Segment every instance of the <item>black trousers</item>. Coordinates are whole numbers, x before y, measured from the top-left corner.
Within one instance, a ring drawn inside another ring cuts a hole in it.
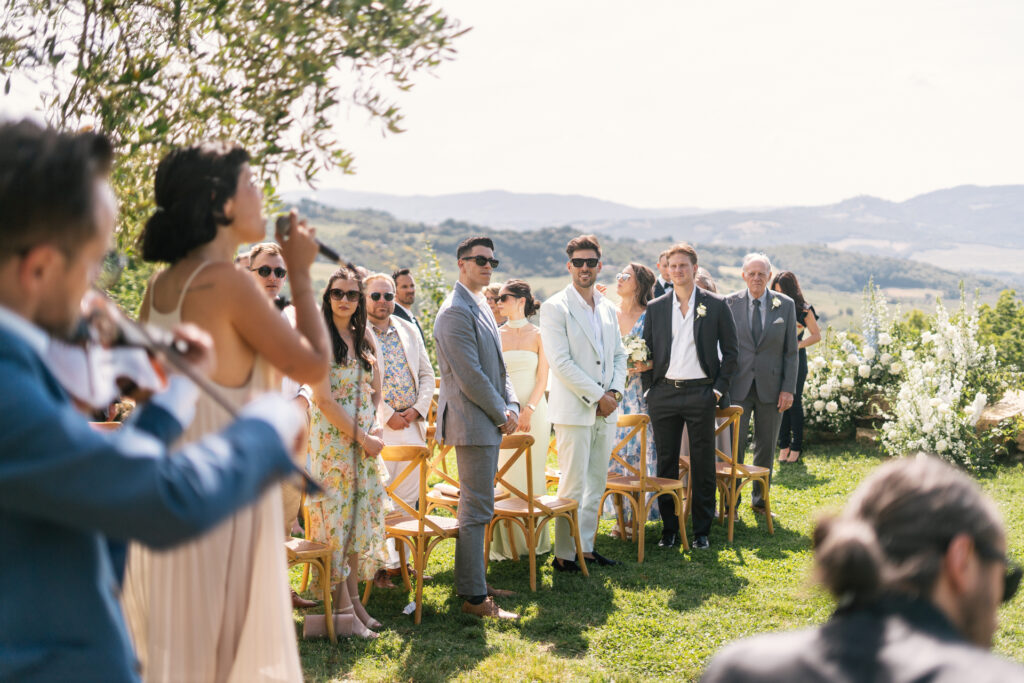
[[[692,481],[692,496],[691,507],[694,535],[708,535],[715,515],[715,460],[714,441],[716,398],[711,385],[697,385],[680,388],[658,383],[649,390],[647,398],[657,453],[657,477],[679,479],[679,458],[682,434],[685,424],[689,436],[690,474]],[[673,498],[663,494],[658,501],[665,532],[678,532],[678,521]]]
[[[805,349],[800,349],[796,390],[792,406],[783,413],[778,442],[779,448],[790,448],[796,451],[803,451],[802,445],[804,429],[804,416],[802,402],[802,394],[808,373],[808,363]]]

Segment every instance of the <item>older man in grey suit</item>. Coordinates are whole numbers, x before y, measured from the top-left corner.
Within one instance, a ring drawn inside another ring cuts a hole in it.
[[[457,248],[459,280],[440,308],[435,320],[434,333],[441,379],[438,403],[437,440],[455,447],[460,483],[460,497],[458,510],[459,534],[456,545],[455,568],[456,592],[465,599],[462,611],[473,615],[516,620],[519,615],[499,609],[492,597],[512,594],[487,586],[484,552],[485,529],[493,517],[495,479],[502,435],[514,432],[518,421],[519,405],[505,367],[497,325],[482,293],[498,263],[493,257],[493,243],[488,237],[472,237],[463,241]]]
[[[729,295],[726,300],[735,321],[738,345],[738,367],[731,384],[731,396],[744,410],[740,425],[739,461],[743,462],[749,434],[748,428],[752,412],[754,419],[754,465],[771,470],[782,413],[792,405],[797,378],[798,362],[795,306],[793,300],[781,293],[769,292],[767,287],[772,275],[770,260],[763,253],[752,253],[744,257],[742,275],[747,289]],[[752,506],[755,512],[765,514],[764,494],[759,483],[754,482]]]

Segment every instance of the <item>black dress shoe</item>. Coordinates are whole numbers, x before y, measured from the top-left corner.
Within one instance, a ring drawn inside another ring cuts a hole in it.
[[[589,562],[595,562],[601,566],[613,566],[621,564],[619,561],[616,561],[601,555],[597,551],[592,551],[593,558],[584,558]]]
[[[678,546],[680,542],[679,534],[675,532],[665,532],[658,543],[658,547],[663,548],[668,548]]]
[[[576,561],[572,560],[561,560],[555,556],[552,560],[552,566],[556,571],[574,573],[582,571]]]
[[[692,543],[692,549],[708,549],[710,546],[708,538],[706,535],[697,535]]]

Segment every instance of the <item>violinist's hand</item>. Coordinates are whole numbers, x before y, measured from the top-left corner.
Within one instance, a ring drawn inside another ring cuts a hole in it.
[[[315,241],[315,229],[308,226],[305,220],[300,220],[297,213],[294,209],[289,212],[290,227],[287,235],[283,235],[280,231],[276,231],[276,238],[281,247],[282,254],[291,275],[308,273],[311,266],[315,259],[318,252],[318,247]]]
[[[173,333],[176,340],[184,341],[187,349],[182,356],[198,374],[208,377],[213,373],[216,367],[216,358],[211,336],[203,329],[191,323],[184,323],[174,328]]]

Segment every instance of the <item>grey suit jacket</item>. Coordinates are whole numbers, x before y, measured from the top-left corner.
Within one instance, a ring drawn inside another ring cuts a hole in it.
[[[435,320],[434,335],[440,374],[437,427],[437,439],[448,445],[499,445],[502,437],[499,427],[506,422],[505,410],[519,411],[519,404],[505,366],[497,326],[490,311],[481,308],[465,288],[456,286],[442,304]]]
[[[727,295],[726,300],[734,319],[738,344],[738,368],[732,380],[730,392],[734,403],[744,399],[750,391],[751,383],[756,382],[758,400],[767,403],[776,403],[780,392],[795,393],[798,367],[798,358],[795,305],[792,299],[783,294],[768,291],[766,322],[759,343],[754,343],[748,316],[749,296],[748,289]]]

